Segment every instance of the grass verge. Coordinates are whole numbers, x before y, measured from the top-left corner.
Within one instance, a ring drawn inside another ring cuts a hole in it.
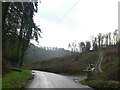
[[[31,72],[32,71],[26,70],[21,70],[20,72],[16,71],[12,71],[12,72],[4,76],[2,80],[2,86],[3,90],[5,90],[9,88],[9,89],[13,88],[11,89],[17,89],[18,88],[19,89],[24,88],[26,84],[29,80],[33,78],[33,76]]]
[[[97,80],[84,80],[80,81],[81,84],[90,86],[91,87],[95,89],[96,90],[120,90],[120,82],[116,81],[111,81]]]
[[[2,78],[0,76],[0,90],[2,89]]]

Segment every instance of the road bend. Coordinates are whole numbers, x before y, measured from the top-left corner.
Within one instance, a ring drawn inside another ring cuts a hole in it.
[[[32,80],[27,84],[26,89],[29,88],[88,88],[89,90],[93,90],[93,89],[85,85],[83,85],[74,81],[74,80],[66,76],[53,73],[46,72],[40,71],[32,70],[32,73],[35,75],[33,80]]]

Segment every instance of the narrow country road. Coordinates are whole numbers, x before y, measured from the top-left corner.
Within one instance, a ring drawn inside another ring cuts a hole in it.
[[[40,71],[32,70],[33,74],[35,75],[34,79],[30,81],[26,87],[26,89],[29,88],[88,88],[90,90],[94,90],[89,87],[84,85],[79,84],[81,83],[76,83],[75,81],[70,78],[69,77],[57,74],[51,73]]]

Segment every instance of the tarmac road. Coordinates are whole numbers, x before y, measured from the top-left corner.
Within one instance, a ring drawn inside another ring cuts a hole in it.
[[[93,89],[85,85],[81,85],[81,84],[76,82],[72,79],[71,78],[66,76],[53,73],[46,72],[40,71],[32,70],[32,72],[35,76],[33,80],[30,81],[26,87],[27,88],[89,88],[86,90],[90,89],[88,90],[93,90]]]

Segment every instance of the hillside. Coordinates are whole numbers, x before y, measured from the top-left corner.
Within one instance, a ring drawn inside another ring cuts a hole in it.
[[[80,74],[78,73],[82,72],[82,70],[86,68],[87,64],[91,62],[92,60],[93,59],[88,60],[88,58],[92,58],[93,57],[97,59],[97,54],[94,52],[92,52],[90,56],[86,55],[89,57],[84,57],[84,54],[80,55],[65,56],[65,57],[50,59],[52,60],[38,62],[34,63],[35,65],[36,66],[32,68],[36,69],[43,70],[47,71],[45,70],[58,73],[63,73],[76,74]]]
[[[119,86],[120,87],[118,79],[119,79],[118,70],[118,46],[116,45],[112,46],[108,46],[107,48],[98,49],[100,50],[86,52],[75,55],[62,57],[61,58],[57,58],[51,59],[47,61],[43,61],[34,63],[31,67],[31,69],[35,69],[40,70],[51,72],[70,75],[88,75],[85,71],[90,63],[96,65],[99,59],[100,53],[99,51],[103,52],[102,53],[101,55],[102,59],[100,67],[101,67],[102,73],[93,73],[89,74],[90,76],[91,77],[85,80],[79,82],[88,85],[96,90],[118,90]]]
[[[55,50],[51,49],[47,50],[42,48],[37,47],[33,45],[31,45],[25,53],[24,60],[23,59],[24,62],[22,63],[27,64],[31,64],[37,61],[40,61],[52,59],[58,57],[69,56],[74,54],[76,53],[73,53],[67,50],[61,49],[57,49]]]
[[[32,69],[42,70],[47,71],[59,73],[71,74],[74,75],[72,74],[79,75],[84,74],[86,73],[82,70],[85,70],[87,68],[88,64],[92,63],[92,64],[96,65],[96,64],[98,61],[99,56],[99,52],[98,50],[96,51],[91,51],[82,53],[77,55],[67,56],[59,58],[57,58],[46,61],[37,62],[33,64]],[[118,76],[117,72],[118,68],[118,59],[117,46],[110,46],[108,47],[100,50],[102,51],[103,59],[101,63],[101,68],[103,72],[102,74],[103,74],[105,79],[117,80]]]

